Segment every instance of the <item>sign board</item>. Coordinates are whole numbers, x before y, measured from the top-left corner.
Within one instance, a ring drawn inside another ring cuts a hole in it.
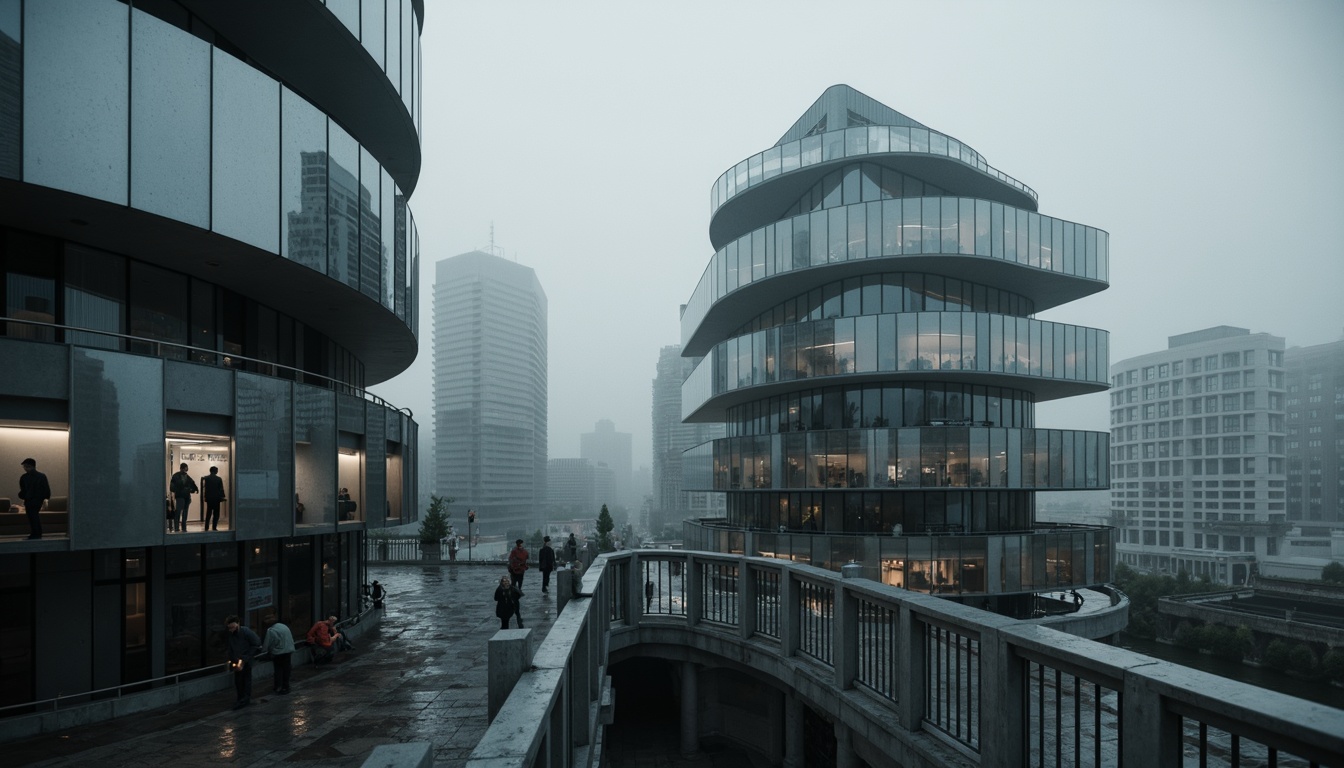
[[[273,595],[272,578],[268,577],[247,579],[246,610],[250,611],[273,606]]]

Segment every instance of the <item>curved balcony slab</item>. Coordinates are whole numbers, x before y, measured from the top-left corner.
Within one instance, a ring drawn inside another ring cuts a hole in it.
[[[338,342],[365,364],[365,384],[373,385],[395,375],[414,362],[418,349],[414,326],[365,293],[301,263],[194,226],[141,211],[61,191],[0,179],[0,199],[8,202],[0,208],[0,224],[38,231],[112,251],[205,280],[280,310]]]
[[[716,248],[739,234],[777,218],[778,212],[796,201],[799,195],[837,166],[860,159],[912,174],[945,188],[1035,211],[1037,194],[1027,186],[988,165],[980,154],[955,139],[923,127],[865,126],[826,132],[773,147],[742,161],[718,178],[711,190],[711,214],[710,237]]]
[[[923,312],[838,318],[781,326],[739,336],[716,345],[698,364],[682,385],[683,419],[689,421],[725,421],[727,408],[794,389],[822,384],[897,381],[951,381],[1009,387],[1033,393],[1037,401],[1107,390],[1108,333],[1102,330],[1026,318],[974,312]]]
[[[922,271],[996,287],[1028,297],[1038,312],[1106,289],[1109,265],[1109,235],[1105,231],[980,199],[947,197],[939,198],[892,198],[852,204],[796,216],[760,227],[723,246],[713,255],[681,317],[683,353],[700,356],[713,343],[784,297],[815,286],[819,282],[882,271]]]

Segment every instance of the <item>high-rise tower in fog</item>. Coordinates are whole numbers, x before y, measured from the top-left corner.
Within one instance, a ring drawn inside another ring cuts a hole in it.
[[[624,507],[630,511],[638,511],[637,503],[631,492],[632,435],[626,432],[616,432],[614,422],[608,419],[602,419],[596,422],[593,432],[580,434],[580,457],[608,467],[612,477],[612,487],[609,492],[610,497],[603,502]]]
[[[438,494],[454,498],[455,509],[475,508],[484,531],[502,531],[517,527],[534,528],[540,521],[540,510],[547,497],[547,299],[533,269],[477,250],[437,262],[433,306],[435,475],[433,486]]]
[[[715,423],[688,423],[681,420],[681,387],[697,361],[681,357],[680,345],[671,345],[661,348],[652,387],[652,504],[649,527],[655,535],[663,526],[677,524],[686,518],[723,515],[723,494],[685,491],[683,487],[682,453],[689,448],[724,436],[724,425]]]

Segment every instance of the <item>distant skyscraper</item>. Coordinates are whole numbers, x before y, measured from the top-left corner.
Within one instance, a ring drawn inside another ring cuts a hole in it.
[[[476,508],[481,526],[489,532],[540,524],[541,506],[547,496],[547,298],[532,269],[477,250],[437,262],[434,305],[435,486],[439,494],[455,498],[455,509]]]
[[[1285,531],[1284,339],[1264,333],[1251,334],[1247,329],[1221,326],[1170,337],[1168,349],[1120,361],[1111,366],[1112,511],[1121,533],[1117,548],[1119,561],[1144,570],[1205,576],[1220,584],[1245,584],[1258,557],[1278,555],[1280,539]]]
[[[549,502],[559,519],[575,519],[596,518],[599,510],[612,496],[615,483],[613,471],[607,464],[585,458],[550,459],[547,464],[548,470]]]
[[[1325,344],[1287,350],[1285,356],[1287,392],[1287,520],[1298,524],[1307,532],[1328,536],[1326,529],[1344,526],[1344,478],[1340,472],[1344,459],[1344,340]]]
[[[649,526],[655,534],[662,526],[678,523],[689,516],[713,516],[724,511],[724,495],[699,492],[693,494],[683,491],[682,452],[696,445],[722,437],[725,433],[724,425],[685,423],[681,421],[681,386],[698,361],[681,357],[681,346],[669,345],[661,349],[652,388],[652,410],[653,502]]]
[[[580,434],[580,457],[604,464],[610,468],[613,479],[613,487],[610,493],[611,498],[603,501],[614,505],[620,505],[632,511],[637,511],[637,501],[631,496],[632,437],[630,433],[616,431],[613,422],[607,419],[597,421],[594,432]]]

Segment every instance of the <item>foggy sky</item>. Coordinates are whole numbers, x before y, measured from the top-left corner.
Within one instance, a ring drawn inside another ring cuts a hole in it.
[[[1290,346],[1326,343],[1344,335],[1344,232],[1344,2],[1019,3],[791,2],[455,2],[429,1],[424,32],[424,166],[411,202],[421,237],[421,350],[412,368],[373,391],[414,411],[426,440],[432,435],[431,333],[434,262],[489,244],[491,223],[503,254],[535,269],[549,300],[550,457],[577,457],[579,437],[603,417],[634,436],[634,467],[650,464],[650,385],[660,347],[680,342],[678,307],[689,299],[712,253],[708,237],[710,186],[731,165],[772,145],[826,87],[841,82],[979,151],[991,165],[1037,190],[1041,212],[1110,232],[1110,289],[1039,316],[1111,331],[1111,362],[1164,348],[1168,336],[1223,323],[1284,336]],[[1039,407],[1037,426],[1108,429],[1105,394]]]

